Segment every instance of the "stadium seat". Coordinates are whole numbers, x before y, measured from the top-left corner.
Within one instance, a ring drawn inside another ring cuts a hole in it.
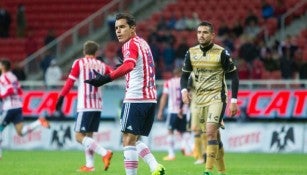
[[[58,36],[66,31],[106,4],[112,0],[88,0],[84,1],[68,0],[51,0],[53,1],[45,0],[24,0],[21,2],[25,5],[26,13],[27,25],[27,29],[31,29],[37,36],[39,41],[39,47],[43,46],[43,41],[47,30],[52,29],[56,31],[55,34]],[[3,1],[3,7],[8,10],[11,15],[12,21],[11,20],[10,33],[11,38],[16,36],[16,10],[21,1],[19,0],[10,0],[8,1]],[[0,56],[5,56],[15,58],[17,59],[21,56],[14,56],[13,53],[21,50],[18,48],[24,48],[24,43],[17,43],[11,45],[12,49],[11,53],[7,53],[7,49],[3,49],[2,45],[0,43]]]
[[[301,31],[301,35],[306,38],[307,38],[307,29],[305,29]]]
[[[153,25],[157,24],[160,19],[162,15],[160,12],[158,12],[154,13],[151,17],[151,20],[155,23],[151,25]]]
[[[304,48],[307,44],[307,37],[303,37],[305,36],[301,34],[297,36],[296,39],[296,43],[299,48],[304,49]]]
[[[272,35],[277,29],[278,23],[277,19],[273,18],[268,18],[270,19],[267,19],[265,23],[266,23],[265,26],[266,24],[266,28],[267,30],[269,35]]]
[[[275,70],[277,71],[272,71],[271,74],[271,78],[277,80],[282,78],[281,73],[281,71],[279,70]]]
[[[167,11],[172,12],[176,10],[177,10],[177,4],[173,3],[171,4],[170,4],[166,7],[164,11]]]
[[[307,61],[307,47],[305,45],[305,49],[303,51],[303,60]]]
[[[117,52],[117,51],[119,47],[118,43],[113,41],[114,42],[108,42],[108,43],[105,48],[105,50],[107,50],[113,52]]]

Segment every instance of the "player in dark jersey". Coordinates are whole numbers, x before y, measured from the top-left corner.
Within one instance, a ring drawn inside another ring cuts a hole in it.
[[[216,162],[217,169],[220,174],[225,174],[224,151],[219,132],[220,123],[225,111],[227,100],[227,87],[225,79],[225,74],[229,74],[232,83],[231,87],[232,91],[232,96],[229,108],[231,116],[235,116],[238,110],[237,101],[237,97],[239,82],[236,66],[234,64],[227,50],[220,46],[213,43],[213,40],[215,35],[213,25],[208,22],[201,22],[197,29],[197,37],[199,44],[190,48],[187,52],[182,70],[183,72],[181,79],[182,98],[184,103],[189,103],[190,100],[187,89],[189,76],[193,72],[195,77],[194,82],[194,97],[195,106],[202,117],[200,117],[199,122],[201,123],[203,131],[206,132],[208,143],[206,151],[207,155],[206,168],[204,175],[212,175],[213,166]]]

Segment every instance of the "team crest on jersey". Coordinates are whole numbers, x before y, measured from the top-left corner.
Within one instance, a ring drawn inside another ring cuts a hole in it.
[[[225,50],[225,54],[228,56],[230,56],[230,54],[228,50]]]
[[[192,58],[196,60],[198,59],[198,56],[196,55]]]

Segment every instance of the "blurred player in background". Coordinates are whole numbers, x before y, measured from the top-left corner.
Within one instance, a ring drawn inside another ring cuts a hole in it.
[[[148,44],[145,40],[136,35],[136,22],[134,17],[127,13],[121,13],[116,15],[115,29],[117,37],[120,43],[123,43],[122,49],[123,57],[123,64],[111,73],[106,75],[96,74],[96,78],[87,80],[86,82],[97,87],[108,83],[125,75],[126,79],[126,89],[124,101],[121,114],[121,130],[123,134],[124,158],[124,163],[126,175],[136,175],[138,167],[138,155],[148,164],[153,175],[161,175],[165,174],[165,168],[157,162],[147,145],[137,139],[141,136],[148,136],[152,127],[155,115],[155,110],[157,99],[156,95],[155,72],[155,67],[152,53]]]
[[[201,125],[199,121],[199,117],[200,117],[197,112],[197,109],[195,105],[195,96],[193,99],[193,97],[195,94],[195,89],[194,84],[193,82],[195,78],[193,75],[193,73],[192,72],[188,80],[188,85],[187,90],[188,88],[189,95],[191,99],[190,103],[191,121],[191,131],[193,132],[194,138],[194,144],[193,153],[196,160],[194,163],[195,164],[202,164],[206,162],[206,154],[207,140],[206,133],[201,130]]]
[[[91,78],[98,72],[102,74],[110,73],[112,69],[96,58],[96,53],[99,47],[97,43],[93,41],[88,41],[84,43],[83,50],[84,57],[78,59],[74,61],[73,65],[68,78],[65,84],[60,93],[56,106],[56,111],[61,111],[62,106],[65,95],[67,95],[72,88],[76,80],[78,80],[78,91],[77,110],[77,114],[75,124],[75,137],[77,141],[84,146],[86,164],[79,169],[79,171],[84,172],[88,172],[95,171],[94,164],[94,152],[102,156],[102,161],[104,164],[104,170],[106,171],[109,167],[111,159],[113,154],[111,150],[107,150],[98,144],[93,138],[93,133],[98,131],[102,108],[102,101],[101,88],[95,87],[83,82],[85,80]]]
[[[168,147],[168,155],[162,159],[166,160],[175,160],[175,140],[174,131],[176,131],[180,134],[181,138],[181,149],[184,155],[190,155],[192,150],[192,149],[189,143],[189,134],[187,131],[187,117],[188,105],[182,103],[180,83],[180,78],[182,72],[180,68],[175,68],[173,72],[173,77],[170,79],[164,82],[163,88],[163,92],[161,98],[159,102],[159,108],[157,117],[159,121],[163,119],[163,112],[167,103],[168,105],[168,114],[167,119],[168,135],[167,139]]]
[[[215,33],[212,24],[208,22],[201,22],[197,29],[197,37],[199,44],[189,49],[185,57],[182,76],[181,78],[182,98],[184,103],[191,103],[187,89],[189,77],[192,71],[195,77],[194,81],[195,93],[193,96],[197,113],[200,113],[200,121],[202,128],[202,130],[206,132],[208,142],[206,152],[207,153],[206,168],[204,175],[212,175],[213,167],[215,163],[219,174],[225,174],[224,151],[220,136],[219,127],[225,111],[227,100],[227,86],[225,80],[225,74],[227,73],[231,79],[232,98],[229,106],[230,116],[235,116],[238,110],[237,101],[237,97],[239,82],[236,66],[235,66],[229,53],[222,47],[213,43]]]
[[[49,122],[44,118],[40,116],[37,120],[30,124],[26,126],[23,124],[22,107],[22,91],[21,86],[18,81],[16,76],[11,72],[11,65],[10,61],[6,60],[0,60],[0,69],[1,73],[0,80],[0,98],[2,102],[2,113],[0,116],[0,160],[2,156],[1,141],[2,143],[2,133],[4,129],[8,124],[12,122],[14,124],[16,131],[19,136],[23,136],[29,133],[40,126],[47,128],[50,128]]]

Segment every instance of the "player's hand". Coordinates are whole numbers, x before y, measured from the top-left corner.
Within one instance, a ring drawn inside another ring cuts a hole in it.
[[[162,111],[159,111],[157,117],[158,120],[163,120],[163,116]]]
[[[182,119],[183,117],[183,110],[184,109],[180,108],[177,115],[178,117],[178,118]]]
[[[231,117],[232,117],[236,115],[238,111],[238,107],[237,103],[230,103],[229,112]]]
[[[190,99],[188,91],[183,91],[182,94],[182,99],[183,103],[188,104],[190,103]]]
[[[99,73],[95,70],[93,70],[95,74],[96,77],[92,79],[85,80],[84,82],[92,85],[96,87],[99,87],[103,85],[112,81],[112,80],[109,75],[103,75]]]
[[[64,96],[59,96],[59,97],[56,103],[56,111],[61,111],[64,98]]]

